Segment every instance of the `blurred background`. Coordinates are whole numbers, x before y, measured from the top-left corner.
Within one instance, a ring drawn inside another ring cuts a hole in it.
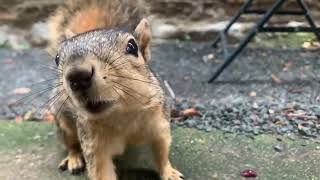
[[[153,24],[154,36],[162,39],[173,38],[199,40],[208,40],[216,35],[215,33],[223,28],[232,15],[234,15],[245,0],[228,0],[224,1],[206,0],[153,0],[146,3],[149,13],[153,20]],[[65,1],[61,0],[0,0],[0,46],[11,46],[18,49],[19,44],[22,46],[42,46],[46,45],[47,35],[46,18],[60,5]],[[243,24],[238,24],[232,31],[231,35],[238,35],[247,29],[252,26],[252,22],[256,22],[258,17],[250,15],[242,18]],[[320,17],[320,4],[318,0],[306,0],[311,10],[313,16],[319,21]],[[255,3],[257,7],[268,7],[275,1],[271,0],[260,0]],[[271,22],[285,24],[293,20],[291,17],[283,17],[279,18],[274,18]],[[293,1],[286,4],[286,8],[295,8],[295,2]],[[303,21],[303,17],[298,17],[292,21]],[[19,47],[23,49],[28,47]]]

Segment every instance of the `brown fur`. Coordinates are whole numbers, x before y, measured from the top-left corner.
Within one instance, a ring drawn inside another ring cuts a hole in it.
[[[51,41],[51,53],[58,53],[60,61],[59,67],[62,71],[58,81],[63,83],[58,92],[63,92],[62,96],[52,109],[56,115],[58,131],[61,140],[68,152],[68,156],[60,164],[60,169],[67,169],[73,173],[77,173],[84,168],[83,155],[85,160],[90,180],[117,180],[115,169],[112,161],[113,157],[123,153],[127,145],[151,144],[155,162],[163,180],[180,180],[182,175],[171,166],[168,158],[171,141],[169,117],[165,107],[165,97],[158,81],[146,65],[151,58],[150,49],[151,31],[147,19],[142,19],[132,35],[121,31],[108,31],[108,29],[125,26],[129,28],[137,23],[130,17],[139,17],[136,9],[131,9],[137,2],[127,0],[70,0],[67,5],[58,9],[54,16],[50,17]],[[77,69],[91,70],[91,66],[95,69],[94,86],[90,88],[86,97],[92,101],[105,101],[112,102],[112,106],[97,114],[90,113],[84,107],[88,100],[84,100],[81,95],[71,90],[70,85],[66,78],[68,74]],[[135,39],[139,46],[139,57],[124,54],[129,39]],[[107,30],[88,31],[102,28]],[[76,54],[77,61],[71,58]],[[71,40],[62,41],[67,38],[71,38]],[[94,55],[90,54],[93,50]]]
[[[68,0],[65,4],[57,9],[54,14],[50,17],[48,21],[49,27],[49,45],[48,52],[53,55],[55,55],[59,43],[65,39],[70,37],[69,33],[71,32],[75,35],[95,29],[106,28],[110,29],[114,27],[124,27],[130,30],[134,30],[135,26],[139,21],[143,15],[147,13],[147,9],[145,3],[141,0]]]

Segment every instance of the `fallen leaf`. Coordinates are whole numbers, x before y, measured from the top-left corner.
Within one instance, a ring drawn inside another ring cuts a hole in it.
[[[201,116],[202,116],[201,113],[194,108],[188,108],[190,109],[186,109],[182,111],[182,116],[185,117]]]
[[[273,74],[272,73],[271,77],[274,82],[278,84],[281,84],[282,82],[282,80],[275,75]]]
[[[27,94],[31,92],[31,89],[29,88],[18,88],[14,89],[12,93],[15,94]]]
[[[257,173],[253,170],[249,169],[247,169],[243,171],[239,174],[243,177],[249,178],[256,177],[257,177]]]

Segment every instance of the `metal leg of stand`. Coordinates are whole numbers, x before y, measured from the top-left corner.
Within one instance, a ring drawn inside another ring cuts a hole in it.
[[[266,13],[253,30],[246,36],[244,40],[242,40],[238,48],[229,56],[228,57],[222,66],[220,67],[219,68],[208,82],[208,83],[212,83],[223,71],[226,68],[230,65],[237,56],[246,46],[251,40],[259,31],[259,30],[263,28],[266,22],[268,22],[275,12],[276,11],[283,5],[286,0],[278,0]]]
[[[238,14],[233,17],[233,18],[228,24],[224,30],[224,34],[225,33],[227,34],[229,30],[232,26],[240,17],[251,5],[253,0],[248,0],[240,9],[238,12]],[[214,41],[212,45],[214,47],[216,47],[219,42],[221,39],[220,35],[218,34]]]
[[[317,27],[315,23],[313,18],[312,17],[310,13],[310,11],[306,5],[304,1],[305,0],[297,0],[297,2],[301,7],[303,10],[305,14],[305,16],[307,20],[310,25],[314,30],[315,35],[317,38],[319,42],[320,40],[320,33],[318,30],[317,32]]]

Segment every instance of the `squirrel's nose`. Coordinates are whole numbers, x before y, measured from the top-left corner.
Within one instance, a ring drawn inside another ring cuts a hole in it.
[[[70,86],[73,91],[86,90],[90,88],[92,83],[92,78],[94,74],[94,68],[89,68],[91,69],[74,69],[68,73],[67,78],[67,79],[69,82]]]

